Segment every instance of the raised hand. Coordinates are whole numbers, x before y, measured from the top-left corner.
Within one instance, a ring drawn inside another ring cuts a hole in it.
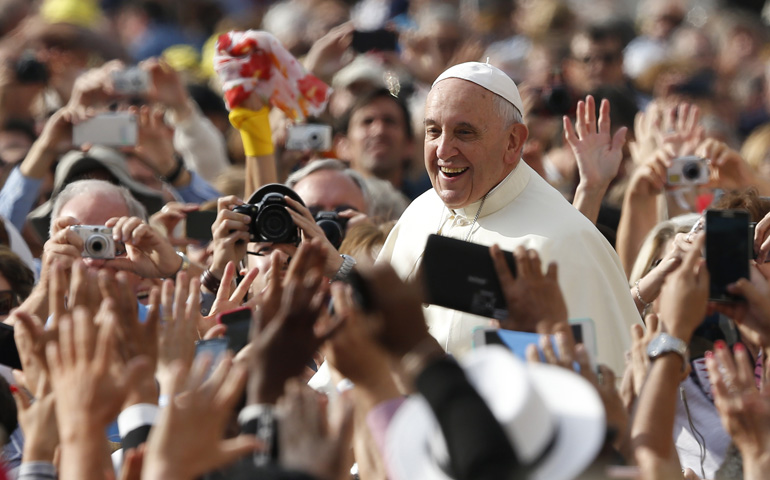
[[[661,113],[661,117],[653,123],[653,129],[652,133],[658,146],[668,153],[672,158],[695,154],[697,148],[703,142],[705,129],[699,125],[700,115],[700,109],[695,105],[682,102],[678,106],[665,108]]]
[[[758,391],[754,378],[753,365],[744,346],[739,343],[734,346],[735,357],[734,361],[727,347],[717,348],[713,354],[707,354],[706,363],[714,395],[714,403],[720,415],[723,425],[742,454],[744,467],[744,478],[752,480],[765,478],[770,462],[767,458],[767,453],[770,448],[770,391],[766,389],[762,392]]]
[[[548,265],[547,274],[543,274],[540,258],[535,250],[526,250],[520,246],[514,252],[517,276],[513,277],[501,251],[497,245],[493,245],[490,250],[508,307],[508,318],[499,322],[501,328],[512,330],[550,334],[554,333],[556,327],[567,322],[567,308],[559,286],[557,265],[553,263]]]
[[[685,256],[680,267],[667,277],[660,299],[659,318],[663,325],[666,332],[688,343],[694,331],[704,318],[706,311],[709,292],[709,273],[706,268],[705,261],[701,255],[702,248],[705,241],[705,236],[699,236],[694,242],[693,248]]]
[[[226,426],[242,393],[246,378],[246,369],[233,365],[229,354],[221,361],[208,380],[203,381],[212,359],[208,356],[203,356],[195,362],[191,371],[180,361],[173,367],[174,379],[169,395],[169,405],[163,409],[158,423],[153,427],[146,446],[142,471],[142,479],[155,479],[191,480],[228,464],[247,454],[259,449],[261,445],[253,435],[242,435],[229,439],[224,439]]]
[[[294,378],[287,383],[285,394],[278,403],[280,465],[290,470],[299,471],[309,474],[314,478],[331,480],[341,478],[349,469],[352,464],[351,441],[353,430],[352,406],[345,396],[340,396],[332,406],[335,416],[331,420],[327,419],[326,413],[319,403],[317,393]]]
[[[171,277],[180,270],[183,261],[177,254],[168,239],[137,217],[113,217],[106,222],[105,226],[113,228],[113,241],[125,243],[127,256],[107,260],[104,265],[115,269],[131,271],[143,277],[152,278],[160,278]]]
[[[603,99],[600,106],[598,124],[596,118],[594,98],[589,94],[584,101],[578,101],[576,123],[574,127],[568,116],[563,117],[565,139],[570,146],[575,156],[580,174],[580,184],[578,188],[582,187],[591,190],[600,189],[605,191],[617,174],[623,155],[623,147],[628,128],[624,127],[619,128],[615,134],[611,136],[610,109],[610,104],[607,99]]]
[[[55,410],[55,399],[46,373],[38,378],[37,386],[27,385],[28,388],[19,388],[13,385],[11,389],[16,405],[19,425],[24,435],[24,443],[23,458],[25,462],[33,462],[37,461],[53,463],[55,453],[59,440]],[[34,394],[30,397],[28,390]]]
[[[326,298],[322,272],[325,254],[320,242],[313,240],[300,246],[290,265],[283,286],[273,281],[273,286],[263,293],[265,302],[279,305],[274,314],[263,308],[258,309],[252,329],[251,357],[251,373],[247,391],[248,403],[275,403],[282,393],[286,381],[290,378],[300,375],[328,332],[316,332],[316,323]]]

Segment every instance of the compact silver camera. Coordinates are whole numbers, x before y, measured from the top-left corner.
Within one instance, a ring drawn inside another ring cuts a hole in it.
[[[82,252],[82,257],[102,259],[112,259],[116,257],[116,248],[115,243],[112,237],[112,228],[102,226],[84,225],[76,225],[69,228],[83,239],[84,244]]]
[[[317,151],[321,152],[331,150],[332,144],[332,126],[321,124],[303,124],[290,126],[287,133],[286,146],[286,150]]]
[[[672,165],[667,169],[666,184],[670,186],[679,186],[702,185],[709,183],[710,171],[707,159],[696,156],[685,156],[676,158],[672,161]]]

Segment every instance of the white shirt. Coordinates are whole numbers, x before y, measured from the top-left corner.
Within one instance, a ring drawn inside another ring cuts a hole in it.
[[[488,194],[475,226],[473,220],[479,210],[480,201],[458,210],[448,210],[433,189],[418,197],[407,209],[389,235],[377,261],[389,261],[404,280],[416,275],[428,235],[436,233],[464,241],[473,225],[468,241],[485,245],[499,244],[502,249],[510,251],[520,245],[537,250],[544,265],[554,260],[558,265],[559,283],[567,305],[569,318],[592,318],[596,327],[599,362],[608,364],[619,376],[625,367],[625,351],[631,347],[629,327],[641,319],[630,295],[626,278],[616,253],[595,226],[524,162],[520,161],[515,170]],[[460,355],[470,349],[473,329],[478,326],[490,326],[490,319],[432,305],[424,308],[431,333],[451,354]],[[463,259],[446,259],[459,262]]]

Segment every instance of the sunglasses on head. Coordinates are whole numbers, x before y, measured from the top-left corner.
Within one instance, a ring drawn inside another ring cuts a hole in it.
[[[18,305],[18,299],[16,294],[11,290],[2,290],[0,293],[0,315],[8,315],[12,309]]]

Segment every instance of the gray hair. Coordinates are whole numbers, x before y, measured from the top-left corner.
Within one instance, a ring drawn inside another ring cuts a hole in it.
[[[51,228],[55,219],[59,217],[62,209],[68,202],[77,197],[84,194],[97,192],[121,197],[127,207],[130,216],[140,217],[145,223],[148,219],[147,210],[131,193],[127,188],[113,184],[107,181],[94,179],[85,179],[69,183],[56,197],[54,201],[51,216]],[[53,237],[53,232],[49,230],[49,235]]]
[[[504,98],[498,95],[494,95],[493,98],[495,108],[499,116],[505,123],[506,128],[512,125],[523,123],[523,114],[513,104]]]
[[[364,177],[358,172],[349,168],[342,162],[336,159],[325,159],[321,160],[316,160],[309,163],[305,166],[294,172],[287,178],[285,185],[293,189],[297,183],[315,172],[327,170],[336,171],[340,172],[350,178],[359,188],[362,192],[368,210],[371,210],[371,196]]]

